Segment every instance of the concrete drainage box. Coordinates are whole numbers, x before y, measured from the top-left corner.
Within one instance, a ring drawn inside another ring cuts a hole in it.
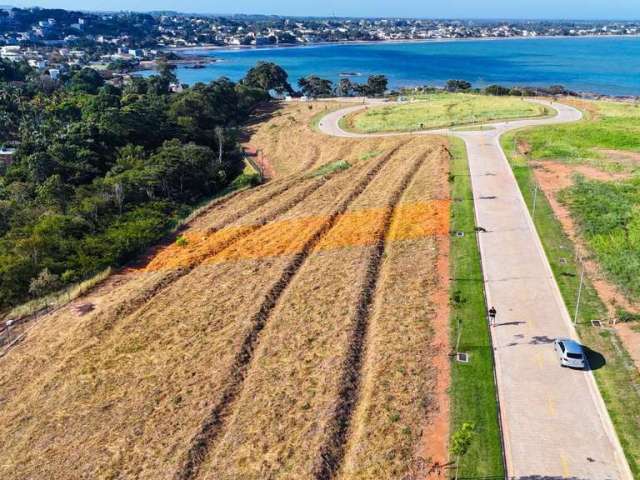
[[[460,363],[469,363],[469,354],[465,352],[458,352],[456,356],[456,360]]]

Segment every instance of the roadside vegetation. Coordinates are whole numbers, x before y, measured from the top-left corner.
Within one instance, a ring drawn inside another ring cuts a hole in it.
[[[585,117],[582,121],[574,124],[564,124],[540,127],[516,134],[515,139],[522,147],[530,160],[556,160],[571,164],[589,164],[606,171],[635,172],[640,166],[640,103],[600,101],[596,102],[575,100],[567,102],[583,110]]]
[[[572,215],[576,220],[587,243],[596,256],[599,263],[609,276],[625,293],[631,300],[640,301],[640,178],[634,178],[626,181],[612,182],[589,181],[579,177],[575,185],[562,193],[560,199],[569,206]]]
[[[600,103],[589,102],[587,106],[593,109],[591,114],[585,121],[570,125],[559,125],[552,127],[563,130],[563,134],[557,136],[549,126],[509,133],[502,138],[502,145],[508,157],[522,193],[531,212],[535,195],[536,203],[534,221],[568,310],[574,316],[583,265],[578,261],[575,248],[543,192],[535,194],[536,180],[530,162],[530,157],[541,158],[542,152],[556,152],[555,160],[569,162],[603,160],[592,157],[594,150],[604,145],[598,138],[605,138],[607,148],[619,148],[629,143],[613,143],[606,133],[610,127],[613,137],[620,128],[620,122],[606,121],[602,124],[596,115],[600,112]],[[640,475],[640,374],[614,327],[592,327],[592,320],[605,322],[609,319],[607,308],[587,275],[580,297],[576,328],[583,344],[591,349],[590,362],[595,368],[594,374],[635,478]],[[638,252],[628,250],[632,232],[627,228],[630,237],[625,238],[625,225],[630,225],[636,208],[635,197],[636,182],[607,183],[579,181],[559,196],[570,204],[570,209],[590,247],[595,251],[596,257],[613,279],[625,280],[627,273],[624,263],[635,264]],[[573,152],[575,148],[587,153],[587,157],[565,155],[561,152]],[[543,141],[542,129],[552,135],[551,139]],[[521,146],[526,143],[534,146],[531,154]],[[602,111],[611,111],[619,108],[605,104]],[[588,132],[598,132],[591,137]],[[631,281],[630,288],[637,283]]]
[[[494,362],[489,329],[486,314],[487,310],[484,294],[484,283],[475,229],[475,214],[465,145],[462,140],[450,137],[450,150],[452,154],[451,179],[452,187],[450,261],[451,281],[450,289],[451,321],[451,345],[454,350],[458,344],[458,351],[469,353],[469,363],[460,363],[452,359],[451,374],[451,435],[467,424],[475,425],[474,438],[460,462],[459,474],[460,478],[503,478],[504,472],[496,389],[494,381]],[[456,232],[463,232],[465,236],[457,236]]]
[[[640,179],[637,175],[640,164],[640,106],[631,103],[574,101],[573,104],[585,112],[585,119],[577,123],[523,130],[506,135],[502,143],[524,161],[553,161],[571,166],[588,165],[600,170],[622,175],[615,181],[587,178],[577,172],[569,186],[558,194],[559,201],[568,208],[582,236],[609,280],[613,283],[633,301],[640,301],[640,284],[637,273],[640,269],[640,224],[637,219],[640,206]]]
[[[544,106],[523,101],[521,98],[478,95],[462,93],[433,93],[417,95],[412,102],[376,107],[370,107],[364,111],[360,111],[346,117],[342,121],[342,126],[349,130],[366,133],[370,133],[390,131],[410,131],[448,127],[456,125],[470,125],[495,120],[502,120],[543,116],[547,114],[547,110]]]

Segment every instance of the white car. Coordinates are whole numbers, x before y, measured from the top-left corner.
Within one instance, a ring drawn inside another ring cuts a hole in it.
[[[561,366],[574,368],[578,369],[582,369],[586,368],[586,356],[583,347],[578,343],[573,340],[566,338],[559,338],[554,341],[554,348],[559,357]]]

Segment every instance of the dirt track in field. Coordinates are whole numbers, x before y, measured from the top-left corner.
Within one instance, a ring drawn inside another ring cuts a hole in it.
[[[447,302],[446,277],[437,272],[447,271],[449,205],[447,140],[434,138],[328,139],[306,125],[327,104],[295,104],[271,113],[271,118],[254,126],[249,141],[263,150],[277,174],[270,183],[214,203],[185,228],[186,245],[169,244],[155,249],[143,265],[120,272],[86,296],[38,321],[24,340],[0,360],[0,475],[4,478],[138,478],[142,479],[235,478],[396,478],[405,474],[415,456],[446,456],[447,428]],[[318,166],[347,159],[350,169],[322,176],[311,175]],[[74,306],[91,303],[93,310],[80,316]]]

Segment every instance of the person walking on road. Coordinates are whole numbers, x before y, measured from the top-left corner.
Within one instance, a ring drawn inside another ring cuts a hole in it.
[[[497,312],[495,308],[495,307],[492,306],[489,310],[488,313],[489,317],[489,321],[490,325],[494,326],[495,324],[495,320]]]

